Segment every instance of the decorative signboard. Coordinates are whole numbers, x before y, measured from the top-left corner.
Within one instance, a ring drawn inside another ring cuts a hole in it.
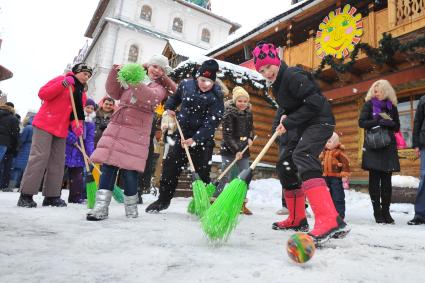
[[[354,50],[354,46],[360,41],[363,30],[362,15],[359,13],[355,14],[357,9],[347,4],[342,10],[338,7],[335,11],[331,11],[328,16],[325,17],[319,27],[319,29],[316,34],[315,43],[316,54],[321,58],[325,57],[327,55],[331,55],[337,58],[345,58]]]

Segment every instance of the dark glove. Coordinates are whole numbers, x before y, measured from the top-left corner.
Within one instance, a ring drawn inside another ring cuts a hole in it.
[[[395,127],[395,125],[396,125],[394,121],[387,119],[383,119],[379,120],[378,124],[381,126],[388,127],[393,128],[391,127]]]
[[[66,76],[62,82],[62,84],[65,88],[71,85],[74,85],[75,83],[74,78],[71,76]]]

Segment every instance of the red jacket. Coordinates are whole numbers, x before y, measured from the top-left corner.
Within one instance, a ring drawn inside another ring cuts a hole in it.
[[[66,138],[68,134],[68,129],[70,122],[70,116],[72,109],[69,88],[62,85],[62,82],[66,76],[62,75],[53,79],[41,88],[38,95],[42,101],[42,105],[35,117],[33,121],[33,126],[43,130],[59,138]],[[85,105],[87,97],[85,91],[83,94],[83,105]],[[65,75],[73,75],[73,73],[68,73]]]

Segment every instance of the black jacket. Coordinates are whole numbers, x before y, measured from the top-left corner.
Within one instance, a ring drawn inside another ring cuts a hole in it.
[[[412,147],[414,148],[418,147],[422,150],[425,146],[425,122],[424,124],[425,116],[425,95],[420,98],[416,111],[414,119],[413,133],[412,140]]]
[[[221,154],[234,156],[238,152],[242,151],[248,143],[248,138],[253,139],[253,117],[250,105],[246,110],[242,111],[237,108],[233,101],[230,101],[225,103],[225,111],[222,123],[223,140],[221,146]],[[249,149],[244,153],[243,157],[250,157]]]
[[[169,96],[165,104],[165,110],[176,110],[180,105],[180,110],[177,115],[177,118],[181,126],[185,139],[193,138],[194,141],[198,144],[214,145],[214,137],[215,131],[220,123],[224,113],[224,109],[223,94],[221,88],[218,84],[214,84],[213,88],[209,91],[204,93],[198,87],[197,81],[193,79],[185,80],[180,83],[174,95]]]
[[[18,142],[20,130],[19,125],[19,120],[15,116],[15,112],[13,108],[9,106],[5,105],[0,105],[0,145],[7,146],[9,152],[16,154],[17,152]]]
[[[359,121],[359,126],[366,130],[378,126],[385,127],[390,130],[391,143],[386,147],[382,149],[370,149],[365,147],[363,148],[362,165],[362,169],[367,170],[373,170],[387,172],[400,172],[400,166],[396,142],[394,133],[399,131],[400,125],[398,110],[396,106],[386,113],[393,119],[390,123],[385,126],[381,124],[384,119],[374,119],[372,113],[373,111],[372,102],[368,100],[364,105],[360,114]]]
[[[335,119],[332,113],[330,104],[323,94],[311,75],[300,68],[296,67],[289,67],[282,61],[276,80],[272,85],[273,93],[280,108],[284,109],[282,113],[288,116],[283,123],[286,129],[289,130],[297,128],[300,131],[311,125],[318,124],[326,124],[335,125]]]
[[[95,147],[96,147],[98,142],[102,136],[105,129],[106,129],[109,122],[113,113],[114,112],[106,113],[101,109],[100,109],[96,112],[96,116],[94,120],[95,124]]]

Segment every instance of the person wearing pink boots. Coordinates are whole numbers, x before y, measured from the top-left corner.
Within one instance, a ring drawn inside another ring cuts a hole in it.
[[[332,136],[335,126],[335,120],[329,103],[310,74],[297,67],[288,67],[286,63],[279,58],[278,52],[272,43],[259,42],[253,52],[254,62],[256,69],[267,81],[272,86],[273,94],[279,107],[283,109],[283,114],[279,124],[275,130],[282,134],[293,130],[297,132],[288,142],[283,157],[279,159],[282,177],[285,191],[284,195],[289,212],[288,218],[280,222],[273,223],[273,228],[277,230],[286,230],[307,231],[309,227],[306,217],[305,201],[307,197],[315,218],[315,226],[309,233],[317,245],[330,238],[342,237],[347,233],[346,224],[336,210],[326,183],[322,175],[322,168],[319,156],[327,141]]]

